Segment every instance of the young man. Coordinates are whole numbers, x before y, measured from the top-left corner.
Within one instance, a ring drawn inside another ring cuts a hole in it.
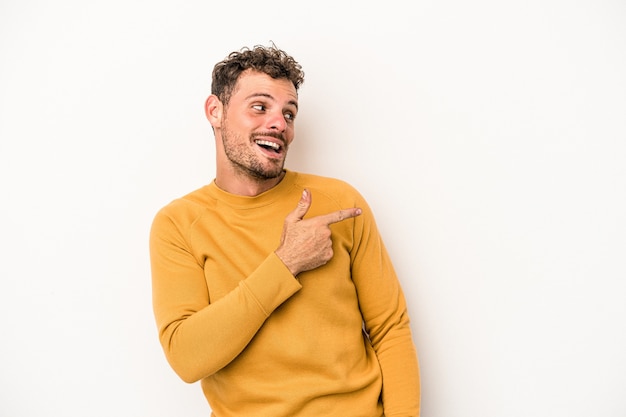
[[[216,148],[216,176],[212,183],[168,204],[155,216],[150,236],[154,310],[162,347],[172,368],[186,382],[200,381],[214,417],[296,417],[300,416],[375,417],[418,416],[420,407],[419,370],[403,293],[367,203],[355,189],[341,180],[293,172],[284,168],[286,155],[295,135],[295,122],[298,111],[298,90],[305,77],[299,64],[282,50],[257,46],[232,53],[214,67],[211,96],[206,100],[205,111],[214,132]]]

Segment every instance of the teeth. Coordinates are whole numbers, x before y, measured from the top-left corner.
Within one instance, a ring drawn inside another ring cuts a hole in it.
[[[280,149],[280,145],[277,144],[269,141],[259,140],[254,141],[259,145],[270,147],[274,149],[274,150],[278,150]]]

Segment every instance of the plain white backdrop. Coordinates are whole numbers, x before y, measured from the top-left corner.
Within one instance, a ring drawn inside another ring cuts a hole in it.
[[[209,416],[199,384],[185,384],[169,369],[159,345],[152,315],[147,237],[155,211],[171,200],[214,179],[213,135],[203,113],[213,64],[240,47],[273,42],[295,56],[305,69],[296,137],[287,168],[342,178],[357,186],[373,208],[407,296],[422,371],[423,417],[624,417],[626,411],[626,2],[615,0],[532,0],[523,2],[439,0],[410,2],[274,1],[71,1],[1,0],[0,5],[0,225],[3,245],[0,264],[0,417],[64,416],[175,417]]]

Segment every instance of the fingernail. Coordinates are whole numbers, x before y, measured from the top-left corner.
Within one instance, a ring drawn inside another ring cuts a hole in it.
[[[305,190],[307,189],[303,190],[302,194],[302,198],[306,199],[307,197],[307,190]]]

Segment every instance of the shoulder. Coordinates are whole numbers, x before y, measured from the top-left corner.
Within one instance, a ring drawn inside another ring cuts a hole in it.
[[[313,196],[313,201],[318,201],[322,198],[335,202],[338,207],[343,208],[353,206],[361,206],[365,204],[365,199],[357,189],[350,183],[344,180],[336,178],[305,173],[297,173],[296,183],[299,187],[309,189]]]
[[[354,186],[344,180],[336,178],[305,173],[297,173],[296,182],[299,185],[303,187],[322,190],[332,194],[339,193],[354,193],[359,194],[359,193]]]
[[[205,186],[173,200],[168,203],[157,211],[154,219],[154,223],[160,223],[164,222],[173,223],[179,226],[190,225],[208,209],[214,202],[208,191],[208,186]]]

